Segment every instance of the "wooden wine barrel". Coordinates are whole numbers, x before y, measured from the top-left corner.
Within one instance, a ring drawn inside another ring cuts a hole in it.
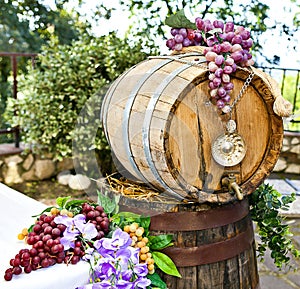
[[[233,174],[244,195],[252,193],[269,174],[275,165],[281,149],[283,136],[283,128],[282,119],[273,113],[274,93],[268,80],[262,72],[252,67],[255,75],[233,110],[232,116],[236,123],[238,133],[244,138],[247,149],[245,157],[239,164],[229,167],[225,167],[215,162],[212,156],[212,143],[220,135],[224,133],[224,124],[228,119],[228,115],[220,113],[209,101],[208,79],[208,72],[205,58],[200,53],[192,52],[178,55],[151,57],[133,67],[124,73],[112,84],[103,101],[101,116],[104,130],[111,149],[122,169],[121,174],[145,183],[178,199],[185,199],[199,202],[226,203],[235,200],[236,196],[229,190],[221,186],[221,179],[228,174]],[[234,84],[234,89],[232,93],[232,102],[237,97],[250,73],[248,69],[238,68],[231,79]]]
[[[252,221],[249,212],[248,198],[241,201],[237,201],[230,204],[202,204],[190,203],[186,204],[152,197],[145,199],[134,199],[105,187],[105,191],[113,195],[119,194],[120,211],[132,212],[151,217],[150,230],[150,235],[172,234],[174,246],[161,250],[172,259],[181,275],[180,278],[165,274],[159,270],[156,271],[166,283],[168,289],[260,289],[257,265],[255,241]]]
[[[223,206],[208,210],[195,211],[195,207],[191,208],[187,206],[176,212],[167,212],[151,217],[151,234],[158,234],[165,233],[174,235],[174,246],[166,248],[162,251],[170,257],[175,263],[182,278],[175,277],[161,273],[161,277],[166,283],[168,289],[241,289],[259,289],[259,279],[257,267],[256,250],[252,223],[249,213],[247,199],[243,201],[228,205]]]

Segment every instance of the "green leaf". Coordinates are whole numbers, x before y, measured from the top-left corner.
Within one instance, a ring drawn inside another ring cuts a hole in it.
[[[149,231],[149,230],[151,219],[150,217],[145,217],[141,216],[140,219],[140,226],[144,228],[146,233]]]
[[[160,250],[170,246],[173,245],[172,240],[173,240],[173,236],[172,235],[168,235],[164,234],[164,235],[153,236],[149,236],[150,245],[150,249],[153,250]]]
[[[191,22],[185,15],[184,10],[183,8],[176,13],[166,18],[165,23],[167,25],[173,28],[186,28],[195,29],[197,28],[195,23]]]
[[[98,204],[102,206],[104,210],[107,214],[110,214],[114,212],[116,208],[116,203],[108,197],[100,192],[98,190]]]
[[[71,209],[69,208],[80,206],[85,203],[86,203],[90,202],[86,200],[73,200],[69,201],[65,203],[65,208],[67,209]]]
[[[69,196],[65,197],[59,197],[56,199],[56,203],[60,208],[64,208],[64,207],[67,202],[71,197],[72,196]]]
[[[51,207],[49,207],[43,210],[40,214],[32,216],[33,217],[39,217],[41,215],[46,212],[50,212],[53,207],[52,205]]]
[[[151,282],[151,285],[158,287],[160,289],[167,289],[167,285],[166,284],[160,277],[157,273],[153,273],[155,274],[148,274],[147,277]]]
[[[165,254],[161,252],[153,251],[152,254],[154,260],[157,267],[165,273],[173,276],[182,278],[176,267],[174,263],[171,259],[170,257],[169,257]]]
[[[121,212],[119,213],[118,213],[112,216],[112,220],[116,218],[122,217],[126,219],[129,218],[135,219],[139,219],[140,217],[140,215],[130,212]]]

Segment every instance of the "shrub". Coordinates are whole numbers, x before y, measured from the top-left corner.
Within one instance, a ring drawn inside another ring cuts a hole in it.
[[[101,100],[105,88],[126,69],[146,58],[146,54],[139,43],[131,45],[127,40],[118,38],[114,32],[106,36],[92,37],[88,35],[82,35],[79,40],[73,41],[71,45],[59,45],[57,39],[53,37],[48,46],[44,46],[41,53],[37,59],[36,69],[30,71],[28,75],[19,83],[19,90],[23,95],[17,100],[10,99],[6,113],[6,117],[13,126],[19,125],[22,130],[22,141],[29,146],[34,152],[41,153],[46,151],[53,154],[56,159],[72,156],[72,142],[76,134],[77,141],[80,146],[80,137],[74,129],[78,122],[85,123],[87,118],[93,119],[92,126],[84,127],[82,134],[83,150],[89,150],[91,146],[99,151],[104,150],[109,150],[101,130],[97,132],[97,136],[93,144],[86,144],[84,135],[89,135],[89,128],[93,130],[100,128],[100,120],[99,116]],[[100,99],[95,108],[93,103],[85,107],[85,114],[79,114],[90,98],[95,95]]]

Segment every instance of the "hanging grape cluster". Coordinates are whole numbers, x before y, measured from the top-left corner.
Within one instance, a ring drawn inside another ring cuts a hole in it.
[[[236,71],[237,65],[241,67],[247,67],[254,64],[250,50],[252,48],[253,42],[250,35],[250,31],[246,30],[243,26],[235,26],[233,22],[229,22],[225,23],[216,19],[215,21],[206,20],[196,17],[195,22],[197,29],[184,28],[171,28],[171,33],[172,37],[166,41],[166,45],[170,50],[181,51],[184,47],[195,46],[205,46],[204,53],[208,64],[208,68],[210,73],[209,78],[209,85],[211,100],[218,108],[223,109],[226,114],[230,106],[225,106],[230,103],[231,98],[230,94],[234,87],[230,75]]]

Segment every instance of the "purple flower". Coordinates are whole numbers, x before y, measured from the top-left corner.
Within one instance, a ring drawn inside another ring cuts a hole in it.
[[[65,250],[67,250],[70,248],[74,248],[75,246],[75,241],[77,237],[81,234],[83,238],[88,239],[92,239],[97,236],[97,231],[94,224],[90,223],[86,223],[86,218],[83,214],[79,214],[72,218],[62,215],[55,217],[54,222],[57,224],[63,224],[66,226],[66,230],[64,232],[63,236],[60,241],[63,245]]]
[[[114,288],[121,289],[135,289],[135,284],[129,281],[128,281],[121,279],[122,280],[118,280],[116,284],[116,287]],[[145,286],[144,288],[146,288]]]
[[[142,277],[138,278],[136,281],[135,279],[134,286],[133,288],[145,288],[151,284],[151,282],[148,278]]]
[[[140,277],[144,277],[147,276],[148,272],[147,264],[145,263],[141,264],[139,263],[135,265],[133,270],[136,275]]]
[[[126,248],[127,249],[129,248],[132,242],[132,241],[128,233],[124,232],[119,228],[113,232],[111,240],[110,238],[103,238],[100,240],[94,242],[94,246],[97,250],[103,257],[107,257],[109,255],[114,255],[118,250]]]
[[[95,250],[92,255],[88,256],[87,259],[91,265],[92,271],[90,280],[93,282],[94,286],[90,287],[84,287],[78,289],[100,289],[104,288],[115,289],[134,289],[145,288],[151,284],[150,280],[146,278],[148,271],[147,264],[139,264],[139,253],[140,249],[131,247],[132,241],[129,234],[118,228],[113,233],[111,238],[103,238],[94,242],[94,246]]]
[[[132,241],[128,233],[124,232],[119,228],[113,232],[111,242],[108,242],[107,245],[109,247],[106,247],[108,249],[122,249],[127,247],[131,245]],[[105,248],[105,244],[104,246]]]

